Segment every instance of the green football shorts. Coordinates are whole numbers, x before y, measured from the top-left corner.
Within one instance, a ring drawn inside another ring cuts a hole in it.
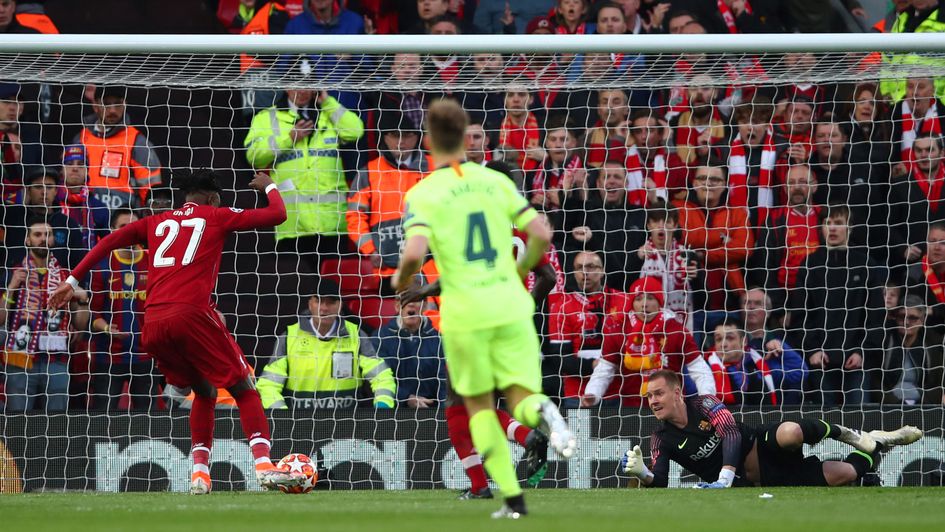
[[[530,318],[490,328],[467,331],[443,331],[442,338],[451,384],[460,396],[474,396],[497,390],[503,390],[513,385],[518,385],[534,393],[541,392],[540,346],[534,324]]]

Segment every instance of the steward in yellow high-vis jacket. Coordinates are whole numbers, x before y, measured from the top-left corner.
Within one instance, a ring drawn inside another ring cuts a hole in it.
[[[319,283],[317,292],[308,299],[308,310],[278,338],[273,358],[265,367],[257,382],[257,388],[261,396],[264,408],[345,408],[357,405],[357,392],[365,381],[369,382],[374,397],[372,402],[376,408],[393,408],[395,403],[396,385],[393,372],[377,354],[369,338],[361,332],[356,324],[345,320],[338,315],[342,305],[337,285],[323,278]]]
[[[290,90],[277,105],[264,110],[255,115],[244,143],[248,162],[257,170],[271,169],[270,176],[277,185],[286,204],[287,220],[276,228],[277,250],[281,252],[317,252],[323,255],[333,249],[337,254],[338,242],[347,240],[347,226],[345,218],[349,188],[346,181],[339,150],[342,144],[356,141],[364,134],[364,126],[357,114],[347,109],[324,91]]]

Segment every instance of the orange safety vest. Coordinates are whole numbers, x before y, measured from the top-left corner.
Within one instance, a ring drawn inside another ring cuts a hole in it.
[[[386,250],[376,248],[378,241],[396,245],[395,251],[400,248],[400,242],[394,242],[373,236],[392,227],[401,228],[404,211],[404,195],[428,173],[419,171],[396,168],[382,155],[365,165],[369,184],[361,189],[353,191],[349,198],[349,208],[346,216],[348,223],[349,235],[362,254],[390,252],[390,248]],[[396,268],[391,266],[382,265],[378,272],[382,276],[391,276]],[[426,168],[432,168],[432,159],[425,155]],[[362,213],[367,213],[367,221],[363,220]]]
[[[240,34],[249,35],[270,35],[269,23],[272,10],[281,11],[287,11],[285,7],[276,2],[269,2],[262,7],[245,26]],[[265,67],[263,62],[258,60],[255,56],[247,54],[241,54],[240,58],[241,74],[252,68]]]
[[[87,127],[82,130],[80,141],[85,147],[88,161],[88,187],[92,189],[107,189],[129,193],[137,193],[144,198],[150,185],[149,183],[141,184],[136,183],[131,180],[141,180],[146,181],[151,177],[147,168],[139,166],[132,170],[132,156],[136,138],[141,134],[134,126],[127,126],[117,134],[104,138],[94,135]]]
[[[43,34],[59,34],[60,32],[50,18],[44,14],[21,13],[16,15],[17,22],[22,26],[36,30]]]

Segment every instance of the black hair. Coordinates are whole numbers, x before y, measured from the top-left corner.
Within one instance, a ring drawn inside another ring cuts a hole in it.
[[[119,217],[123,215],[134,216],[134,210],[127,208],[119,208],[111,211],[110,222],[110,226],[113,230],[116,224]]]
[[[723,327],[731,327],[735,328],[740,335],[744,337],[746,333],[744,323],[741,319],[732,317],[726,317],[724,320],[716,324],[714,328]]]
[[[207,193],[213,192],[222,193],[223,190],[219,183],[220,179],[218,174],[212,170],[204,168],[177,176],[173,179],[177,189],[186,195],[202,192]]]

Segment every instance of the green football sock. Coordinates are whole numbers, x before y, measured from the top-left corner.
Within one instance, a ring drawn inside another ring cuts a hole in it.
[[[540,411],[541,405],[549,399],[545,394],[537,393],[527,397],[516,406],[513,413],[513,417],[521,423],[531,428],[537,427],[541,420]]]
[[[470,418],[469,423],[472,439],[476,449],[483,458],[484,466],[492,479],[497,483],[503,497],[514,497],[522,493],[511,459],[511,455],[506,435],[494,410],[482,410]]]

